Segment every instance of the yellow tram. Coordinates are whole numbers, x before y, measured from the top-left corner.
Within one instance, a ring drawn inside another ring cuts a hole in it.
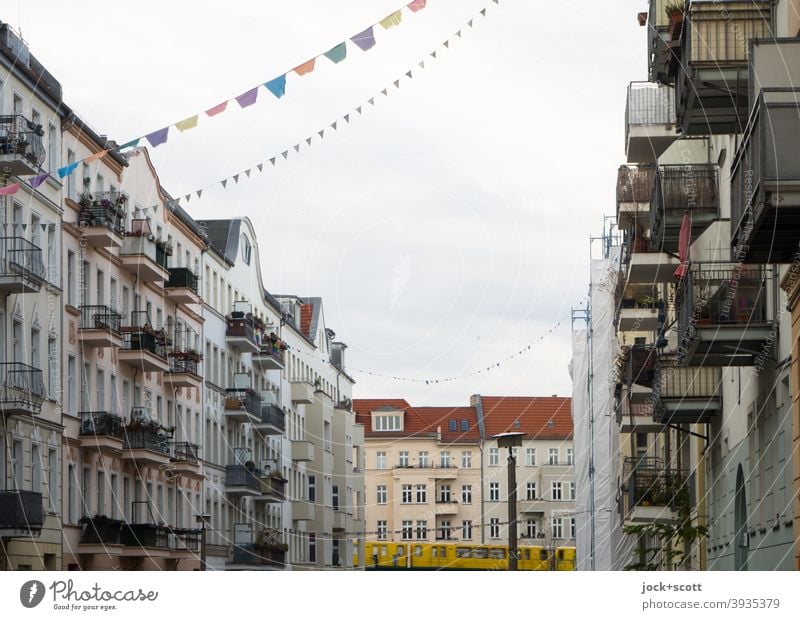
[[[412,541],[402,542],[377,541],[365,543],[366,556],[361,563],[356,555],[353,560],[353,567],[363,567],[368,570],[508,570],[508,547],[498,545],[480,545],[457,543],[420,543]],[[531,571],[575,571],[576,557],[574,547],[549,548],[540,546],[519,546],[518,570]]]

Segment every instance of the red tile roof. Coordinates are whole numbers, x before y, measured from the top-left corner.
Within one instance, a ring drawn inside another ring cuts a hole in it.
[[[441,441],[446,443],[457,442],[478,442],[480,438],[477,422],[477,414],[473,407],[413,407],[403,399],[354,399],[353,404],[358,423],[365,425],[365,436],[372,438],[426,437],[441,432]],[[372,431],[370,414],[383,408],[404,411],[404,428],[403,432]],[[466,431],[462,431],[462,420],[467,420],[468,427]],[[450,420],[455,421],[456,431],[450,430]]]
[[[302,333],[308,338],[313,340],[313,336],[310,332],[313,310],[313,304],[302,304],[300,308],[300,328]]]
[[[501,433],[519,431],[536,438],[572,438],[573,430],[571,411],[571,397],[505,397],[481,396],[485,428],[487,437]],[[519,424],[514,424],[517,419]]]

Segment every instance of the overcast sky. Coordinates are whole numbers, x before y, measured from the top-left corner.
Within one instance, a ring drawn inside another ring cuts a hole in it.
[[[604,214],[614,214],[615,169],[623,160],[625,88],[630,80],[646,79],[646,32],[636,24],[636,12],[646,10],[646,0],[545,2],[521,0],[428,0],[427,8],[414,14],[404,9],[402,25],[387,31],[376,27],[376,47],[365,53],[348,43],[348,59],[336,65],[320,58],[313,74],[287,76],[286,96],[278,101],[261,88],[258,104],[241,111],[237,106],[182,135],[172,128],[169,142],[151,152],[164,186],[176,197],[201,188],[302,143],[301,152],[241,184],[210,189],[184,206],[195,217],[249,216],[257,228],[267,288],[272,292],[322,296],[328,325],[349,345],[347,363],[357,381],[356,397],[404,397],[414,404],[465,404],[470,394],[570,395],[570,309],[586,298],[590,236],[601,231]],[[90,0],[69,4],[47,0],[8,0],[0,17],[22,32],[34,54],[63,85],[66,101],[96,129],[121,143],[197,113],[299,65],[404,5],[394,0],[216,2],[169,0],[118,3]],[[469,380],[427,385],[370,377],[354,369],[419,378],[459,376],[501,360],[532,342],[559,320],[559,329],[525,355]],[[388,86],[391,91],[335,132],[327,126]],[[488,4],[487,14],[468,29],[465,22]],[[414,77],[395,89],[392,82],[410,68]],[[321,142],[316,131],[328,128]]]

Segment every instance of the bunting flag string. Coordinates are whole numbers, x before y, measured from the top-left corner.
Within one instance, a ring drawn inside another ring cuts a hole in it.
[[[285,95],[287,74],[292,73],[302,76],[312,72],[317,58],[324,57],[337,64],[347,58],[347,42],[344,41],[275,78],[260,84],[230,99],[225,100],[200,113],[195,114],[162,128],[143,135],[116,146],[116,151],[123,152],[127,156],[135,156],[142,140],[146,140],[153,149],[168,142],[170,128],[173,127],[182,133],[197,128],[201,116],[214,117],[226,111],[231,101],[236,101],[240,108],[246,108],[256,103],[260,87],[264,86],[275,98],[280,99]],[[400,9],[391,13],[349,39],[352,43],[366,52],[375,45],[374,28],[379,25],[386,30],[398,26],[402,23],[402,12],[404,8],[414,13],[426,8],[427,0],[414,0]],[[51,171],[41,172],[27,181],[34,188],[38,187],[50,176],[61,179],[73,174],[80,164],[93,162],[108,154],[110,149],[106,148],[70,164]],[[362,115],[366,104],[374,107],[377,94],[387,95],[390,88],[386,87],[340,118],[349,124],[352,111]],[[487,5],[466,23],[467,27],[473,28],[475,18],[486,16]],[[273,156],[256,166],[260,173],[267,160],[274,167],[278,156]],[[20,187],[0,188],[0,195],[14,194]],[[184,195],[186,202],[194,193],[199,197],[201,191],[195,190]],[[400,87],[401,78],[391,81],[395,89]],[[290,148],[279,153],[284,159],[288,159]],[[403,75],[408,79],[412,79],[413,74],[411,68]],[[415,64],[421,69],[426,68],[424,59]],[[446,39],[440,47],[449,48],[450,39]],[[437,49],[430,53],[430,58],[437,59]],[[335,132],[338,125],[334,122],[329,125]],[[299,143],[292,147],[296,152],[300,152]],[[461,37],[463,27],[454,33]],[[323,140],[324,129],[318,132]],[[311,137],[304,139],[311,146]],[[495,4],[499,4],[498,0],[490,0]],[[221,184],[225,187],[220,181],[211,186]]]
[[[498,368],[504,363],[528,353],[558,328],[562,321],[558,320],[554,325],[532,342],[515,352],[480,369],[474,370],[458,376],[426,378],[396,376],[358,368],[350,367],[349,370],[366,375],[402,382],[430,385],[453,382],[468,379],[475,376],[488,373]],[[297,350],[292,349],[293,354],[298,354],[324,362],[328,361],[323,357]]]
[[[337,131],[340,127],[344,126],[341,121],[350,124],[351,116],[355,111],[362,116],[367,104],[374,107],[379,94],[387,97],[391,88],[387,86],[381,89],[374,95],[345,114],[337,117],[336,120],[316,131],[312,132],[306,137],[261,162],[248,166],[248,171],[255,167],[261,173],[267,161],[274,167],[281,156],[285,160],[289,159],[293,152],[298,154],[303,150],[312,147],[314,142],[323,141],[326,134]],[[425,68],[424,59],[418,62],[413,63],[412,68],[405,71],[397,78],[391,81],[391,85],[398,90],[402,81],[413,79],[415,67]],[[226,190],[230,180],[244,173],[243,170],[222,180],[203,186],[203,190],[219,186]],[[197,190],[179,193],[176,203],[187,203],[197,194]],[[451,39],[447,38],[441,46],[428,55],[434,59],[438,58],[437,51],[441,51],[441,48],[448,48]],[[477,16],[485,14],[485,8],[470,19],[466,24],[471,26]],[[463,25],[457,32],[463,31]],[[320,139],[314,138],[315,133]],[[305,147],[301,146],[305,143]]]

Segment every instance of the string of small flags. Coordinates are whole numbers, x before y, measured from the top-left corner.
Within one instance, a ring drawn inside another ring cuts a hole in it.
[[[497,361],[479,369],[471,371],[462,375],[441,378],[427,378],[405,377],[381,373],[369,370],[351,367],[346,370],[367,375],[401,382],[416,383],[428,385],[452,382],[463,380],[482,374],[491,372],[500,367],[504,363],[528,353],[558,328],[561,324],[561,319],[535,340],[517,351]],[[293,348],[292,353],[302,355],[326,363],[330,360],[324,357]]]
[[[338,116],[332,121],[293,145],[280,150],[262,161],[225,178],[189,192],[180,194],[175,203],[189,203],[193,197],[200,199],[204,191],[220,185],[225,190],[230,182],[235,185],[245,178],[249,179],[254,173],[263,173],[265,168],[273,167],[317,143],[322,141],[325,136],[343,128],[363,114],[394,89],[399,89],[402,83],[413,78],[415,72],[426,68],[426,63],[437,59],[442,51],[449,48],[454,37],[461,38],[464,30],[468,28],[473,28],[477,17],[485,17],[487,9],[491,4],[499,4],[499,0],[492,0],[490,4],[484,7],[449,37],[439,46],[406,71],[403,72],[383,88],[357,106],[351,109],[345,114]]]

